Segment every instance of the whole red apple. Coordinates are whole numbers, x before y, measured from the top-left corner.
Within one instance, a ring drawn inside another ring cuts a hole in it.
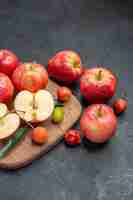
[[[19,65],[13,73],[12,78],[12,80],[14,84],[16,89],[20,91],[23,90],[27,90],[32,92],[36,92],[38,90],[46,87],[48,82],[48,74],[43,65],[34,63],[24,63],[20,65]]]
[[[67,131],[64,136],[64,140],[66,144],[74,146],[79,145],[81,143],[81,139],[80,132],[78,130],[74,129],[71,129]]]
[[[14,93],[14,87],[11,81],[8,77],[8,76],[2,73],[0,73],[0,102],[5,103],[7,103],[11,101]]]
[[[103,103],[110,99],[115,93],[117,84],[117,79],[115,75],[109,70],[105,68],[99,67],[94,67],[96,68],[87,69],[82,76],[80,82],[80,91],[83,96],[91,103]]]
[[[14,53],[9,50],[5,49],[1,49],[0,52],[0,72],[1,72],[9,76],[10,77],[15,69],[16,69],[17,66],[18,68],[19,63],[20,63],[18,58]]]
[[[111,107],[108,106],[104,104],[94,104],[90,106],[84,111],[80,121],[80,127],[85,137],[92,142],[97,143],[103,143],[110,139],[115,133],[117,126],[117,119]]]
[[[65,102],[69,101],[72,95],[72,94],[71,90],[67,87],[59,87],[57,91],[57,96],[59,101]]]
[[[59,52],[53,57],[48,61],[48,72],[50,76],[54,78],[67,84],[71,83],[79,79],[82,73],[82,69],[80,56],[75,52],[70,50],[65,50],[60,52]]]
[[[113,107],[116,114],[118,115],[125,111],[127,108],[128,104],[127,100],[126,100],[122,98],[120,98],[116,99],[113,103]]]

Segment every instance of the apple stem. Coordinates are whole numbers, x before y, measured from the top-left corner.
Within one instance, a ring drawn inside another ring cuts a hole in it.
[[[102,106],[100,105],[98,109],[98,116],[101,117],[102,115],[102,111],[101,113],[102,109]]]
[[[21,112],[25,113],[25,111],[19,110],[15,110],[13,111],[12,112],[12,113]]]
[[[99,80],[99,82],[102,78],[102,70],[99,70],[98,74],[97,75],[97,80]]]

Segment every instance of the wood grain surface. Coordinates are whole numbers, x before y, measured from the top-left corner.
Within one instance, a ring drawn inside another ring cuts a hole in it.
[[[67,130],[79,119],[81,111],[81,106],[79,102],[76,98],[75,96],[72,96],[70,101],[66,103],[64,107],[65,113],[64,119],[62,123],[58,124],[53,124],[50,119],[42,123],[47,129],[49,133],[49,138],[47,143],[41,146],[36,145],[31,142],[30,133],[31,132],[27,133],[23,140],[12,150],[11,150],[7,156],[0,160],[0,168],[13,170],[16,169],[23,167],[29,164],[34,160],[38,158],[43,155],[55,146],[62,139],[65,132]],[[57,88],[59,87],[56,83],[50,80],[49,81],[47,89],[55,96]]]

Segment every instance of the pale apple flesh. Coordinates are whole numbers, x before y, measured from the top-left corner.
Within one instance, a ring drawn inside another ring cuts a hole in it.
[[[20,124],[20,120],[19,116],[15,113],[13,113],[9,112],[6,105],[1,103],[0,104],[0,140],[3,140],[14,134],[15,131],[19,128]]]
[[[0,104],[0,118],[4,116],[5,116],[5,115],[8,111],[8,109],[6,105],[7,104],[1,103]]]
[[[26,90],[19,92],[15,99],[14,103],[14,107],[19,116],[25,121],[30,122],[39,122],[44,121],[50,117],[53,111],[54,107],[54,100],[52,95],[46,90],[39,90],[38,92],[34,93],[30,92]]]

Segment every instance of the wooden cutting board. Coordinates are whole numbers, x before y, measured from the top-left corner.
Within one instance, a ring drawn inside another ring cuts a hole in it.
[[[30,134],[32,134],[29,132],[16,147],[12,150],[11,150],[7,156],[0,160],[0,168],[12,170],[20,168],[32,163],[32,161],[38,158],[43,155],[55,146],[62,139],[65,132],[67,130],[79,119],[81,111],[81,106],[79,102],[76,98],[75,96],[72,96],[71,100],[64,105],[65,114],[63,122],[57,125],[58,124],[53,124],[50,119],[42,123],[47,129],[49,133],[49,138],[47,143],[42,146],[40,146],[36,145],[31,142]],[[49,81],[47,89],[55,96],[57,88],[59,87],[56,83],[50,80]]]

